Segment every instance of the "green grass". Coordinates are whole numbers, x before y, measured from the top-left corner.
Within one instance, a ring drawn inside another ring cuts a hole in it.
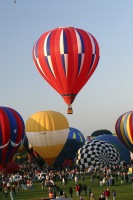
[[[38,200],[44,197],[48,197],[48,193],[45,187],[44,191],[41,190],[41,186],[40,182],[36,182],[35,184],[34,182],[34,188],[31,190],[24,190],[20,189],[19,194],[19,195],[15,197],[15,200],[17,199],[20,200]],[[115,189],[117,195],[116,199],[119,200],[133,200],[133,188],[131,184],[132,183],[125,183],[121,184],[119,179],[119,181],[117,182],[115,182],[115,186],[110,186],[109,188],[111,193],[112,189]],[[86,177],[84,182],[88,185],[87,186],[91,185],[92,192],[93,192],[96,197],[97,200],[99,199],[100,195],[105,188],[107,188],[107,186],[99,186],[99,182],[96,178],[93,182],[90,181],[90,177]],[[73,195],[73,200],[79,200],[79,197],[76,196],[74,180],[69,180],[67,185],[61,186],[59,181],[55,182],[55,184],[62,188],[62,190],[66,192],[68,196],[69,198],[70,196],[68,191],[70,186],[72,186],[74,192]],[[9,196],[5,198],[4,195],[5,194],[0,193],[0,200],[9,200],[10,198],[10,196]],[[84,198],[84,200],[89,200],[88,196],[84,196],[84,192],[83,190],[82,195]],[[79,180],[78,183],[83,183],[82,180]],[[109,198],[112,199],[112,196]]]

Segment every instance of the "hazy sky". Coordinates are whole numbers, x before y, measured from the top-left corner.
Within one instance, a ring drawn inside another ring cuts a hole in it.
[[[79,129],[85,135],[90,135],[95,131],[101,129],[107,129],[114,133],[116,121],[121,114],[133,109],[133,93],[132,89],[133,81],[133,0],[113,0],[109,1],[105,0],[81,0],[83,1],[75,0],[16,0],[16,5],[13,0],[0,0],[0,95],[0,105],[10,107],[19,112],[25,121],[34,113],[43,110],[52,110],[57,111],[65,115],[68,120],[70,126]],[[32,48],[37,39],[45,32],[54,28],[68,26],[84,29],[91,33],[98,41],[100,49],[100,60],[97,68],[91,78],[77,96],[73,104],[73,115],[66,115],[67,106],[60,95],[44,80],[35,68],[32,57]]]

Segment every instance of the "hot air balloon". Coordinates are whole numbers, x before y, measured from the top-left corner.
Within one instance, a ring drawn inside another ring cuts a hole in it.
[[[26,135],[28,139],[29,142],[34,149],[45,161],[47,165],[52,166],[55,160],[61,151],[65,144],[68,137],[69,131],[69,125],[67,120],[65,116],[62,114],[58,112],[54,111],[40,111],[30,116],[26,123]]]
[[[115,130],[117,135],[119,139],[122,143],[123,144],[132,152],[133,152],[133,127],[132,129],[133,125],[133,111],[128,111],[130,112],[127,112],[121,115],[117,120],[115,126]]]
[[[67,167],[71,167],[73,166],[75,157],[78,150],[80,148],[85,144],[85,138],[82,132],[75,128],[71,127],[69,127],[69,132],[67,140],[62,150],[56,159],[53,165],[55,167],[63,167],[61,168]]]
[[[81,29],[72,27],[60,27],[49,31],[41,35],[41,36],[34,45],[32,53],[35,66],[44,79],[61,95],[65,102],[68,106],[67,114],[72,114],[73,112],[72,108],[72,104],[76,96],[90,78],[94,72],[98,64],[99,60],[99,47],[97,42],[93,35]]]
[[[101,135],[107,134],[105,135],[109,134],[107,135],[112,135],[112,134],[109,130],[103,129],[98,130],[94,131],[91,135],[91,139],[93,139],[98,136]]]
[[[123,161],[124,161],[128,164],[129,164],[131,159],[130,156],[130,152],[120,141],[117,136],[106,134],[102,135],[100,135],[96,137],[95,136],[95,140],[106,141],[114,146],[114,147],[120,155],[120,160]]]
[[[5,167],[12,159],[14,155],[17,151],[20,145],[25,133],[25,127],[23,119],[19,113],[13,109],[8,107],[0,107],[0,145],[0,165],[3,167]]]
[[[93,140],[87,143],[82,147],[78,150],[77,161],[76,159],[76,164],[80,169],[89,168],[94,169],[98,169],[101,167],[108,167],[112,169],[113,169],[119,165],[120,163],[120,156],[119,154],[113,146],[114,145],[112,145],[105,141],[95,140]]]

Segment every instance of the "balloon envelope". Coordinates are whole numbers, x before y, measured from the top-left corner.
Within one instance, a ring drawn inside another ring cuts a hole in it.
[[[42,159],[39,154],[35,151],[31,145],[31,143],[30,145],[27,137],[25,133],[25,136],[23,140],[23,144],[25,148],[28,153],[28,160],[31,162],[38,162],[40,165],[40,161],[42,163],[43,162],[44,163],[43,157]]]
[[[3,167],[10,161],[11,161],[14,155],[17,151],[20,145],[25,133],[25,127],[23,119],[19,113],[13,109],[8,107],[0,107],[0,163]]]
[[[40,111],[30,116],[26,123],[26,134],[30,144],[41,157],[44,158],[45,162],[50,166],[52,166],[56,158],[59,154],[64,146],[65,143],[68,137],[69,131],[69,125],[67,120],[65,116],[62,114],[58,112],[54,111]]]
[[[69,132],[67,140],[62,150],[56,159],[53,165],[55,167],[71,167],[73,166],[75,157],[77,152],[79,148],[83,146],[85,143],[85,138],[82,132],[77,129],[72,127],[69,127]]]
[[[121,162],[122,161],[124,161],[129,164],[131,159],[130,156],[130,152],[119,140],[117,136],[109,135],[108,135],[104,134],[106,135],[101,135],[97,137],[95,137],[95,140],[106,141],[114,146],[114,147],[120,155]]]
[[[54,29],[42,34],[41,36],[34,45],[33,50],[33,59],[36,67],[39,72],[46,81],[60,94],[68,106],[72,104],[76,96],[82,88],[90,78],[94,72],[98,64],[99,58],[99,47],[97,42],[95,38],[89,33],[84,30],[78,28],[70,27],[61,27]]]
[[[118,137],[121,142],[132,152],[133,152],[133,111],[128,111],[130,112],[127,112],[121,115],[117,120],[115,126],[115,130]]]
[[[119,154],[113,146],[114,145],[112,145],[105,141],[93,140],[87,143],[82,147],[78,150],[78,154],[77,158],[76,163],[77,166],[82,169],[85,168],[97,169],[101,167],[105,167],[114,168],[119,165],[120,161],[120,157]]]
[[[109,130],[103,129],[99,130],[94,131],[91,135],[91,138],[98,137],[96,136],[107,134],[105,135],[109,134],[107,135],[112,135],[112,134]]]

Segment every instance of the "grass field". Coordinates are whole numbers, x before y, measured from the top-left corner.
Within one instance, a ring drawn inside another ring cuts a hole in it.
[[[16,196],[15,199],[22,200],[39,200],[44,197],[48,197],[48,193],[45,187],[44,191],[41,190],[41,186],[40,182],[34,182],[34,188],[31,190],[26,190],[20,189],[19,193],[20,194]],[[116,192],[117,193],[116,200],[133,200],[133,188],[131,184],[132,183],[125,183],[121,184],[119,179],[119,181],[114,183],[116,184],[115,185],[109,187],[111,193],[113,188]],[[95,196],[97,200],[98,200],[103,190],[107,188],[107,186],[99,186],[99,182],[96,178],[93,182],[90,181],[90,177],[86,177],[84,181],[88,187],[90,185],[92,190],[92,194],[93,192]],[[73,193],[73,200],[79,200],[79,197],[76,196],[75,188],[75,184],[74,180],[69,180],[67,185],[60,185],[60,182],[55,182],[55,184],[59,186],[62,190],[66,192],[68,197],[70,197],[69,192],[69,187],[72,186],[74,192]],[[4,198],[4,194],[0,193],[0,200],[9,200],[11,196],[5,197]],[[89,197],[84,195],[84,191],[82,191],[82,195],[84,199],[85,200],[89,200]],[[82,180],[80,180],[77,182],[83,184]],[[110,199],[113,199],[111,194]]]

